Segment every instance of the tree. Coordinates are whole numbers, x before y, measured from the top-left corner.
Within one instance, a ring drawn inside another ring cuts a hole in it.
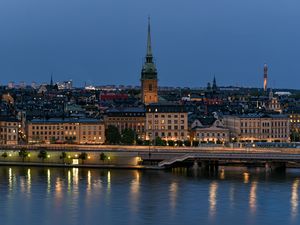
[[[177,144],[180,148],[183,144],[183,141],[179,140],[177,140]]]
[[[87,153],[83,152],[77,157],[82,160],[82,164],[84,164],[84,162],[88,157]]]
[[[63,161],[64,164],[65,162],[65,158],[66,160],[67,156],[66,152],[62,152],[60,156],[60,159],[64,160]]]
[[[156,137],[154,141],[154,145],[157,146],[163,146],[164,145],[164,141],[159,137]]]
[[[1,156],[5,159],[9,156],[8,155],[5,151]]]
[[[144,140],[143,143],[143,145],[148,146],[150,145],[150,140]]]
[[[19,151],[19,155],[22,159],[22,163],[23,162],[25,161],[25,157],[26,159],[29,155],[29,153],[25,150],[27,149],[23,148]]]
[[[194,147],[200,146],[199,145],[199,141],[197,140],[195,140],[192,142]]]
[[[290,135],[290,138],[292,142],[299,142],[300,140],[300,136],[299,132],[293,131],[292,131]]]
[[[130,145],[134,144],[136,138],[136,134],[134,130],[132,129],[127,128],[123,130],[121,136],[121,143],[123,144]]]
[[[139,145],[143,145],[143,140],[142,140],[138,138],[137,137],[136,144]]]
[[[41,159],[42,159],[43,163],[44,161],[47,157],[48,155],[46,150],[40,150],[39,155],[38,153],[38,158]]]
[[[104,162],[107,158],[106,154],[102,152],[100,155],[100,160],[103,161],[103,164]]]
[[[168,145],[170,146],[174,146],[175,142],[172,140],[168,140]]]
[[[121,136],[119,131],[117,127],[112,125],[109,125],[108,128],[107,128],[105,133],[106,137],[106,142],[109,144],[119,144],[121,140]]]

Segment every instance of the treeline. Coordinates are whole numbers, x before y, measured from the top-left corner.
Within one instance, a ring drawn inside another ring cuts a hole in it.
[[[109,125],[106,130],[105,135],[106,133],[106,144],[115,145],[119,144],[128,145],[143,145],[147,146],[151,145],[158,146],[195,146],[195,147],[199,145],[199,141],[181,140],[173,141],[175,140],[164,140],[159,137],[156,137],[155,140],[151,141],[147,140],[141,140],[137,134],[133,129],[127,128],[120,132],[116,126]]]

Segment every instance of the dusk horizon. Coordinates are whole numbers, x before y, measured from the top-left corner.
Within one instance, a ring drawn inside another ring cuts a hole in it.
[[[75,86],[81,86],[85,83],[93,85],[116,84],[139,85],[139,79],[146,52],[147,16],[151,16],[153,52],[158,72],[160,86],[205,87],[215,75],[219,86],[237,86],[262,88],[263,80],[263,66],[266,62],[269,67],[269,88],[297,88],[297,75],[300,67],[297,61],[300,53],[299,38],[300,32],[294,29],[299,26],[300,16],[296,10],[300,5],[297,1],[292,0],[288,3],[267,1],[242,2],[231,0],[224,2],[215,1],[211,2],[206,1],[187,3],[169,1],[162,3],[156,0],[150,4],[134,0],[124,3],[120,1],[85,1],[79,0],[70,2],[48,1],[41,3],[35,0],[24,3],[15,1],[3,1],[0,6],[0,14],[2,33],[0,40],[0,60],[1,86],[13,80],[17,83],[23,81],[29,84],[33,81],[40,83],[48,82],[52,72],[56,81],[73,79]]]

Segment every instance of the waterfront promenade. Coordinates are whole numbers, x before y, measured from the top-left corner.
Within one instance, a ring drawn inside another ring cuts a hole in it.
[[[213,167],[215,171],[219,165],[245,165],[269,167],[299,167],[300,161],[300,149],[296,148],[255,148],[243,147],[233,148],[221,146],[180,147],[156,146],[134,146],[112,145],[18,145],[16,146],[0,146],[0,163],[3,165],[20,165],[43,166],[89,167],[123,168],[146,169],[161,169],[179,166],[184,166],[188,167],[195,164],[202,167]],[[20,155],[21,150],[26,152],[25,156]],[[45,155],[41,157],[41,150]]]

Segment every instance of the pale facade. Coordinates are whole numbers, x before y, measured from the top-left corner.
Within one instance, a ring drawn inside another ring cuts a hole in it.
[[[229,129],[225,128],[222,122],[218,120],[216,120],[210,125],[203,125],[200,120],[197,119],[192,123],[191,128],[191,134],[192,140],[202,142],[207,142],[222,143],[229,142]]]
[[[55,143],[84,144],[101,144],[105,142],[105,130],[104,125],[101,121],[94,119],[51,119],[47,120],[34,120],[30,121],[27,125],[27,131],[28,143],[44,143],[48,144]]]
[[[21,122],[15,119],[8,118],[4,119],[0,119],[0,144],[11,145],[17,145],[19,142],[19,130],[21,126]]]
[[[155,140],[156,137],[160,137],[164,140],[189,140],[188,131],[188,114],[185,110],[184,106],[178,105],[167,105],[155,104],[151,104],[146,107],[146,140]]]
[[[271,115],[257,114],[249,114],[247,115],[242,115],[238,116],[232,115],[228,115],[223,117],[224,126],[229,129],[232,141],[255,141],[278,142],[290,142],[290,125],[288,116],[276,114],[277,115],[269,114]]]

